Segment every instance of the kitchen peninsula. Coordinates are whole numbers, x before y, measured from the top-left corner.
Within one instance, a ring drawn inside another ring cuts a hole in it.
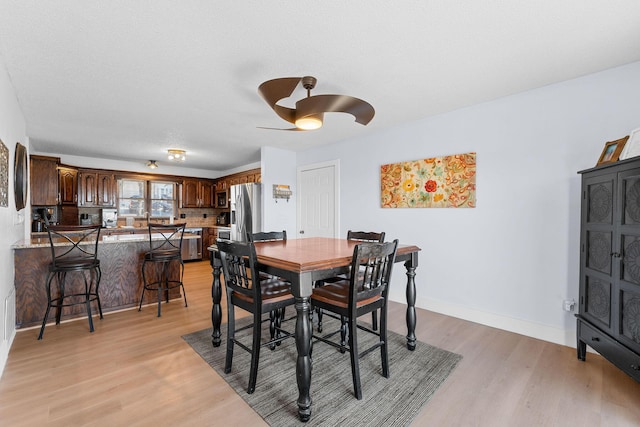
[[[144,255],[149,249],[149,234],[128,234],[101,235],[98,252],[102,274],[99,290],[103,313],[137,306],[142,292],[142,283],[141,269]],[[51,249],[47,235],[18,242],[12,246],[14,254],[16,301],[16,329],[40,325],[47,305],[45,286],[48,270],[48,266],[51,261]],[[86,309],[82,306],[74,306],[63,309],[62,320],[86,316]],[[145,303],[157,303],[157,293],[148,291],[145,295]],[[170,291],[170,298],[181,298],[179,287]],[[197,239],[201,236],[184,233],[184,243],[190,239]],[[172,273],[177,272],[177,265],[173,265]]]

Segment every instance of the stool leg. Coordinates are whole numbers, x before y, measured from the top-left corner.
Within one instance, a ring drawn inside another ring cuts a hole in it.
[[[100,267],[97,267],[96,282],[95,289],[96,299],[99,311],[100,319],[103,319],[103,314],[101,306],[100,298],[99,297],[99,286],[101,278],[101,271]]]
[[[161,317],[161,310],[162,290],[163,284],[166,279],[166,262],[163,262],[163,266],[161,276],[159,279],[157,289],[158,304],[157,311],[158,309],[157,317]]]
[[[144,299],[144,295],[147,284],[147,282],[145,272],[146,261],[147,260],[143,261],[142,269],[143,285],[142,294],[140,298],[139,309],[138,311],[141,311],[141,307]]]
[[[184,263],[181,259],[180,261],[181,266],[180,283],[180,284],[182,288],[182,291],[185,304],[185,307],[188,307],[186,296],[186,290],[185,292],[183,277],[184,279]]]
[[[55,273],[49,273],[46,286],[47,298],[47,306],[39,334],[37,339],[40,340],[42,339],[48,316],[50,311],[51,305],[51,295],[50,286],[53,279],[55,275]]]
[[[64,301],[65,288],[66,278],[66,272],[57,272],[57,280],[59,292],[59,295],[57,299],[56,312],[56,325],[59,325],[61,320],[62,305]]]
[[[89,272],[89,281],[84,272],[82,274],[84,279],[85,287],[85,302],[87,313],[88,320],[89,324],[89,331],[94,333],[94,329],[92,317],[90,300],[91,280],[91,272]]]

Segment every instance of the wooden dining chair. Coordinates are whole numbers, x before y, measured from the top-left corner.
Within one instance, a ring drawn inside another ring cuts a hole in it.
[[[384,242],[385,236],[385,232],[374,232],[356,231],[348,230],[347,235],[347,240],[362,242],[375,242],[380,243]],[[338,276],[316,281],[314,285],[316,287],[322,286],[326,283],[330,283],[346,279],[347,275]],[[317,313],[318,320],[317,327],[319,332],[322,332],[322,311],[318,308]],[[377,311],[372,311],[372,328],[376,331],[378,322],[377,319]]]
[[[387,308],[390,280],[398,243],[397,239],[392,242],[384,243],[360,243],[354,248],[349,278],[312,289],[311,302],[314,307],[325,310],[327,315],[341,320],[340,329],[325,335],[313,335],[314,340],[324,342],[338,348],[342,353],[348,350],[350,354],[354,393],[358,400],[362,399],[359,365],[359,358],[380,347],[383,377],[389,378],[389,370],[387,332]],[[380,309],[379,332],[357,323],[357,317]],[[379,338],[373,346],[361,352],[358,347],[358,328]],[[339,344],[332,337],[339,333],[341,335]],[[345,336],[348,331],[348,342],[345,346]]]
[[[248,234],[249,242],[283,241],[287,241],[287,236],[286,229],[282,231],[259,232]],[[276,337],[279,337],[279,332],[278,331],[281,325],[282,320],[286,315],[286,307],[280,308],[282,309],[270,312],[270,318],[276,329]],[[272,279],[278,279],[283,281],[287,280],[262,272],[258,272],[261,276],[261,280]],[[280,345],[280,341],[279,341],[269,347],[273,350],[274,346]]]
[[[254,392],[256,384],[260,348],[266,346],[275,349],[276,344],[295,335],[284,330],[271,319],[262,319],[264,314],[274,311],[279,311],[285,307],[294,304],[290,283],[276,278],[261,279],[259,274],[254,242],[236,242],[218,239],[217,246],[221,260],[224,280],[226,288],[228,320],[227,347],[224,373],[230,373],[232,366],[234,344],[238,346],[251,354],[251,360],[249,380],[247,391],[250,394]],[[235,310],[236,306],[253,314],[252,324],[236,329],[235,322]],[[251,345],[245,344],[236,338],[236,333],[250,328],[253,332]],[[270,320],[270,339],[263,343],[261,336],[261,324]]]

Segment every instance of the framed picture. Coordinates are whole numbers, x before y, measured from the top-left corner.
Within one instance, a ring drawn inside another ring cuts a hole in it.
[[[26,200],[28,188],[27,150],[25,146],[21,145],[20,143],[16,143],[15,157],[14,162],[14,190],[16,210],[19,211],[23,209],[26,205]]]
[[[630,158],[635,157],[640,155],[640,129],[636,129],[631,131],[628,137],[628,139],[622,152],[620,155],[619,160],[624,160]]]
[[[8,191],[9,169],[9,153],[8,149],[0,139],[0,207],[8,207]]]
[[[618,160],[627,140],[629,139],[629,136],[625,136],[625,137],[614,141],[610,141],[606,143],[601,155],[598,161],[596,166],[600,165],[614,162],[618,161]]]

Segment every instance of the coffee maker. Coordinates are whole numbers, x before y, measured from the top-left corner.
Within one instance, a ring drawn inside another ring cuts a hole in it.
[[[53,208],[48,208],[44,207],[42,208],[37,208],[35,213],[32,217],[32,232],[42,232],[46,231],[45,224],[56,224],[55,209]]]

